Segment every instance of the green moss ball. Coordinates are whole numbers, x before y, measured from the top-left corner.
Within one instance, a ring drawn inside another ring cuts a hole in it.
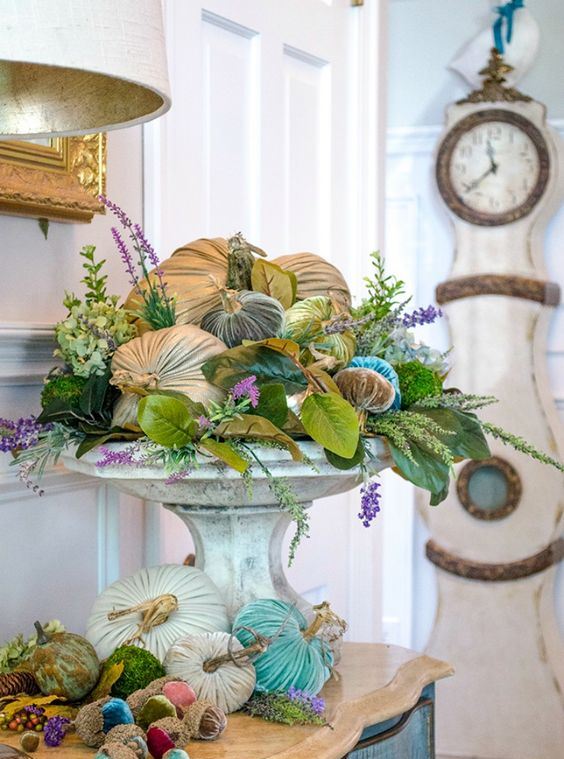
[[[155,656],[148,651],[134,646],[120,646],[104,663],[105,670],[115,664],[123,662],[124,666],[123,673],[113,686],[111,691],[111,695],[125,700],[131,694],[135,691],[144,688],[157,678],[163,677],[166,673],[162,664]]]
[[[58,376],[48,380],[43,389],[41,395],[41,404],[43,409],[49,406],[53,401],[58,399],[71,402],[78,402],[87,379],[70,374]]]
[[[401,405],[402,409],[408,408],[422,399],[436,396],[441,394],[442,390],[442,380],[436,372],[425,366],[418,361],[411,361],[404,364],[399,364],[394,367],[398,375],[402,401]]]

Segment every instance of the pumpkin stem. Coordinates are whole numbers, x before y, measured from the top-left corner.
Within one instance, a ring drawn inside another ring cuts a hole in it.
[[[37,645],[44,645],[48,643],[50,639],[46,633],[43,629],[39,621],[34,622],[34,626],[37,632]]]
[[[247,647],[235,652],[231,651],[230,646],[227,653],[204,661],[203,666],[203,670],[208,673],[213,673],[223,664],[231,662],[239,666],[238,662],[244,659],[249,659],[256,654],[260,655],[265,653],[272,640],[264,636],[249,628],[243,627],[248,630],[255,636],[255,642]]]
[[[265,252],[258,248],[249,244],[240,232],[228,239],[228,262],[226,286],[230,289],[239,290],[252,290],[251,273],[255,259],[253,253],[263,256],[267,256]]]
[[[173,594],[163,594],[149,601],[121,610],[107,613],[107,618],[111,621],[133,613],[141,613],[142,617],[141,621],[135,634],[122,644],[124,645],[130,645],[138,640],[142,642],[142,635],[150,632],[153,628],[166,622],[171,614],[178,609],[178,599]]]
[[[328,602],[324,602],[313,607],[315,618],[306,630],[302,634],[304,640],[309,641],[325,628],[327,628],[331,631],[327,637],[330,640],[336,640],[343,635],[347,628],[347,623],[332,610]]]

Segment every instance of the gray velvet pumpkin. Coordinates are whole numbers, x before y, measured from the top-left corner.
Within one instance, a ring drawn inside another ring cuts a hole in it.
[[[201,328],[209,332],[226,344],[229,348],[239,345],[245,340],[256,341],[276,336],[282,325],[284,318],[284,309],[280,302],[274,298],[260,292],[250,291],[238,291],[221,289],[222,306],[213,309],[202,318]]]

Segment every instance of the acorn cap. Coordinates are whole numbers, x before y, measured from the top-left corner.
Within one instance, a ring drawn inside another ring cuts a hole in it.
[[[224,712],[212,702],[201,700],[191,705],[188,709],[184,717],[183,721],[189,731],[192,738],[199,740],[215,740],[220,737],[227,725],[227,718]]]

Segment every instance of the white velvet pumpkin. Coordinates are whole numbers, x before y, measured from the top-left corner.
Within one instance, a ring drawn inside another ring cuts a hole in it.
[[[177,676],[189,683],[196,693],[198,700],[210,701],[227,713],[235,712],[242,707],[253,693],[256,681],[255,668],[248,660],[241,659],[236,663],[229,661],[222,664],[214,671],[205,671],[204,666],[205,662],[218,657],[225,656],[229,651],[235,653],[244,649],[240,642],[227,633],[216,632],[205,634],[188,636],[179,640],[170,648],[164,662],[167,675]]]
[[[163,565],[142,569],[132,576],[119,580],[111,585],[98,596],[88,621],[86,637],[94,646],[100,659],[106,659],[116,648],[123,645],[137,634],[144,615],[143,611],[134,611],[112,620],[108,619],[108,614],[123,611],[170,594],[176,598],[178,608],[171,612],[167,619],[142,635],[142,640],[131,641],[132,645],[142,645],[162,661],[170,647],[183,636],[211,631],[229,631],[230,627],[226,607],[216,586],[206,574],[197,568],[179,565]]]
[[[113,425],[120,426],[136,423],[139,395],[127,391],[128,387],[154,390],[158,389],[181,392],[190,397],[193,401],[206,403],[211,400],[219,402],[224,398],[224,391],[207,382],[201,370],[202,363],[227,349],[225,344],[209,333],[193,325],[177,325],[169,328],[148,332],[119,347],[114,354],[111,366],[112,374],[111,383],[123,391],[114,408]]]

